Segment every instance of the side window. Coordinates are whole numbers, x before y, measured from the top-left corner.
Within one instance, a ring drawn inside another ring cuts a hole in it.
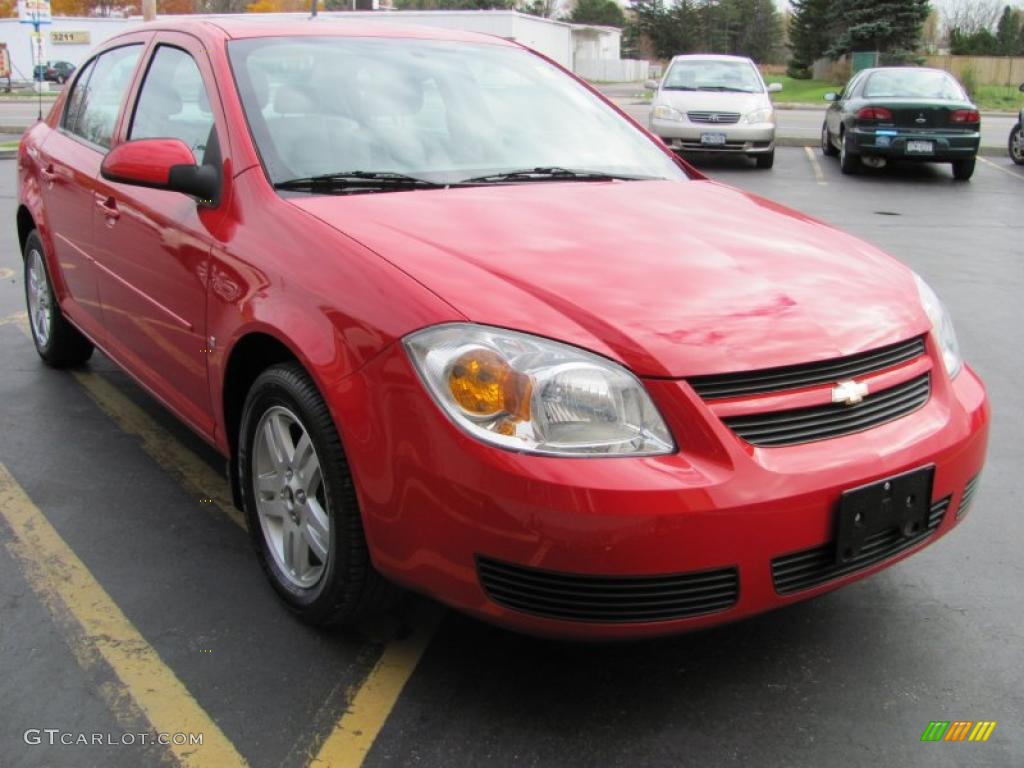
[[[92,59],[83,67],[73,87],[68,99],[64,114],[63,125],[66,129],[73,132],[83,104],[88,85],[96,60]]]
[[[72,99],[77,101],[74,123],[68,123],[67,119],[71,117],[70,112],[66,115],[65,127],[88,141],[103,147],[109,147],[119,112],[142,49],[141,43],[117,48],[102,54],[95,59],[87,80],[83,76],[77,80]]]
[[[144,80],[137,103],[129,136],[130,139],[154,138],[178,138],[190,147],[198,164],[202,164],[207,157],[207,149],[215,144],[214,121],[209,99],[198,66],[190,55],[180,49],[165,45],[157,48]]]

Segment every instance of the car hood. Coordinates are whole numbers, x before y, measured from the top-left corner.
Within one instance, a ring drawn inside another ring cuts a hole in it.
[[[428,287],[471,321],[516,329],[569,342],[617,359],[642,376],[673,377],[764,368],[848,355],[914,336],[928,327],[910,270],[872,247],[819,222],[758,197],[709,181],[688,181],[542,183],[346,196],[295,196],[290,202],[356,239]]]
[[[694,111],[710,111],[737,112],[742,115],[754,110],[771,106],[770,98],[765,94],[726,92],[694,91],[662,90],[657,95],[655,102],[667,104],[681,112]]]

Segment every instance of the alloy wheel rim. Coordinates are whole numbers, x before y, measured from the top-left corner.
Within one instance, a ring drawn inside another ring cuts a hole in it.
[[[1016,131],[1014,135],[1011,147],[1011,153],[1014,159],[1018,161],[1024,159],[1024,138],[1021,137],[1024,135],[1024,127]]]
[[[829,147],[828,138],[827,128],[823,126],[822,130],[821,141],[822,148],[823,152],[827,152]]]
[[[41,346],[45,347],[50,337],[52,321],[52,310],[49,286],[42,255],[37,249],[32,249],[28,256],[29,261],[27,295],[28,299],[29,318],[36,341]]]
[[[284,577],[294,586],[307,589],[315,585],[322,577],[330,556],[331,524],[319,459],[308,432],[294,413],[283,406],[273,406],[262,415],[255,432],[252,481],[258,516],[265,541],[271,554]]]

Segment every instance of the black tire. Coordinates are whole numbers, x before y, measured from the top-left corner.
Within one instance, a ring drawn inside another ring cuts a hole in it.
[[[976,157],[969,157],[971,158],[953,161],[952,166],[954,179],[961,181],[966,181],[970,179],[974,172],[976,164]]]
[[[757,168],[762,169],[771,169],[774,164],[775,152],[774,149],[767,153],[762,153],[755,155]]]
[[[835,157],[839,155],[839,151],[832,143],[828,130],[827,123],[823,123],[822,129],[821,148],[824,156]]]
[[[1008,153],[1015,164],[1020,165],[1024,165],[1024,130],[1022,130],[1022,125],[1019,121],[1011,130],[1008,141]]]
[[[90,358],[94,349],[93,344],[65,319],[54,294],[53,285],[42,242],[37,231],[33,230],[27,237],[23,253],[24,265],[24,281],[26,304],[29,314],[29,328],[38,354],[45,363],[53,367],[62,368],[80,365]],[[42,296],[49,310],[48,333],[43,337],[33,319],[33,303],[32,294],[37,283],[30,273],[35,264],[45,277],[45,285],[41,287]]]
[[[841,145],[840,154],[840,167],[842,174],[851,175],[859,173],[862,168],[861,159],[858,155],[850,151],[849,142],[843,133],[841,134],[840,141]]]
[[[340,438],[326,405],[311,378],[298,363],[285,363],[268,368],[254,382],[246,398],[240,426],[238,468],[244,510],[251,538],[261,564],[273,587],[292,613],[301,620],[312,625],[353,624],[366,617],[383,612],[392,607],[400,592],[372,567],[352,478]],[[329,544],[327,559],[318,581],[307,588],[296,586],[283,571],[270,550],[257,510],[254,483],[255,442],[257,426],[265,413],[276,406],[283,407],[296,415],[310,438],[321,467],[323,507],[330,521]]]

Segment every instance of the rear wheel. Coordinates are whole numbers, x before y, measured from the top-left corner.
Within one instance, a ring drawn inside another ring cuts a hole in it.
[[[832,143],[828,130],[827,123],[823,123],[821,139],[821,147],[822,151],[825,156],[834,157],[840,153]]]
[[[312,624],[351,623],[389,607],[398,591],[382,578],[371,565],[354,487],[340,439],[329,412],[313,381],[297,363],[274,365],[257,378],[247,396],[240,429],[238,466],[248,529],[263,568],[280,597],[298,618]]]
[[[79,365],[89,359],[94,349],[93,344],[65,319],[54,295],[41,240],[37,231],[33,230],[27,237],[24,252],[24,281],[30,330],[38,355],[48,364],[55,367],[65,367]]]
[[[772,169],[774,162],[775,154],[774,150],[767,153],[762,153],[755,156],[758,169]]]
[[[966,181],[970,179],[974,173],[976,162],[976,157],[953,161],[952,165],[953,169],[953,175],[956,180],[962,181]]]
[[[1010,156],[1014,163],[1020,165],[1024,164],[1024,138],[1022,125],[1019,121],[1011,131],[1008,142],[1008,151]]]
[[[842,173],[848,175],[858,173],[862,168],[860,156],[850,151],[849,142],[845,135],[841,135],[840,150],[840,166]]]

